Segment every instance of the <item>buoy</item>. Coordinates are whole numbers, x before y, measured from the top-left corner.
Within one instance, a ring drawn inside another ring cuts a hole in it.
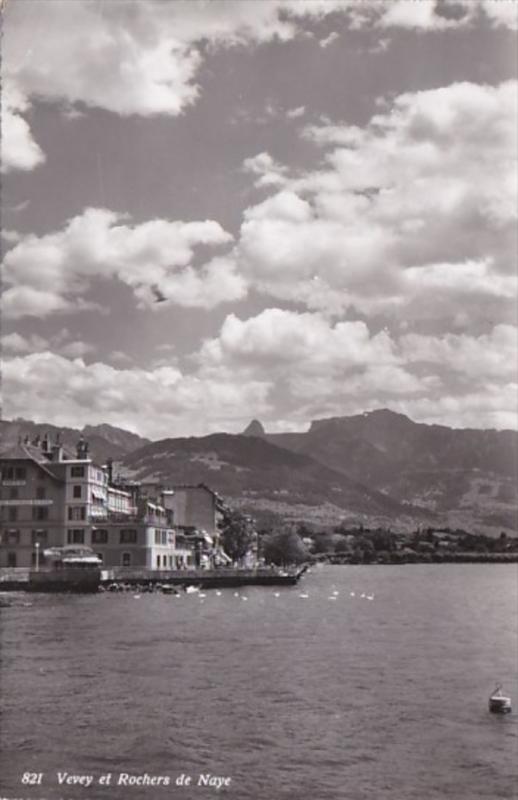
[[[489,712],[501,714],[511,713],[512,709],[510,697],[503,695],[500,684],[499,686],[498,684],[495,690],[489,699]]]

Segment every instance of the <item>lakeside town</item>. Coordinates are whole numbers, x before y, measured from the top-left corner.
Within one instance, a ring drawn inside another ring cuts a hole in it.
[[[205,484],[166,484],[156,481],[138,481],[115,472],[112,459],[102,466],[91,459],[87,440],[81,435],[73,452],[63,446],[59,434],[53,440],[48,436],[20,437],[18,443],[0,456],[1,479],[0,494],[0,582],[30,571],[48,569],[53,549],[78,548],[95,555],[104,570],[128,575],[138,570],[140,575],[166,574],[221,570],[254,570],[271,565],[281,567],[320,562],[338,564],[377,564],[468,562],[518,562],[518,539],[503,532],[496,538],[461,530],[424,528],[409,533],[377,528],[335,526],[331,531],[315,529],[303,523],[259,529],[252,517],[230,507],[220,495]]]

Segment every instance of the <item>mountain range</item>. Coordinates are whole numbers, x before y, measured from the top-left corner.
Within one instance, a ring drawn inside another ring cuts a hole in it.
[[[86,426],[82,431],[20,420],[0,422],[2,450],[21,436],[61,432],[62,441],[70,450],[81,434],[88,439],[92,455],[103,464],[110,455],[121,473],[141,479],[158,480],[166,484],[206,482],[235,506],[240,507],[266,523],[279,518],[302,521],[323,527],[339,523],[407,529],[426,526],[446,526],[493,534],[518,532],[517,508],[518,432],[453,428],[415,423],[406,416],[384,409],[353,416],[314,420],[306,432],[268,434],[259,420],[253,420],[241,434],[218,433],[200,437],[168,438],[153,442],[111,425]]]

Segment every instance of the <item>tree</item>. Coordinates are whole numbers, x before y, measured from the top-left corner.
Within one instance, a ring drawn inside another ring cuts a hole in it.
[[[301,563],[307,560],[308,556],[308,551],[299,535],[294,530],[286,529],[273,534],[265,538],[263,546],[263,552],[266,562],[273,563],[279,565],[283,565],[295,563]]]
[[[237,511],[231,510],[227,510],[224,514],[219,526],[221,530],[221,543],[225,552],[233,561],[237,561],[245,556],[250,549],[253,539],[252,526],[249,519]]]

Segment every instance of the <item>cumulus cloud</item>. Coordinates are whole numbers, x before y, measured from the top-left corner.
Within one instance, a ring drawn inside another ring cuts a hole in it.
[[[246,158],[243,164],[243,169],[252,174],[258,176],[255,182],[255,187],[263,187],[282,186],[285,182],[285,176],[288,171],[287,168],[277,162],[266,152],[262,152],[253,157]]]
[[[468,425],[483,426],[516,427],[516,395],[512,395],[518,380],[518,367],[516,359],[518,328],[508,325],[497,325],[488,333],[477,336],[462,334],[444,334],[440,336],[409,334],[396,337],[383,330],[373,334],[365,322],[356,320],[333,323],[321,314],[270,308],[247,320],[242,320],[232,314],[226,318],[217,337],[206,341],[198,355],[198,368],[201,375],[239,375],[247,380],[270,380],[278,397],[280,416],[289,414],[301,422],[319,415],[337,415],[388,406],[423,421],[438,422],[444,412],[443,423],[461,427]],[[502,389],[502,406],[497,403],[497,385]]]
[[[210,220],[186,222],[157,219],[132,226],[120,215],[105,209],[86,209],[84,213],[70,220],[62,230],[40,236],[24,235],[4,259],[4,285],[3,307],[6,318],[34,314],[40,316],[77,309],[91,307],[81,296],[91,285],[94,280],[114,278],[131,287],[141,307],[162,307],[172,303],[193,307],[211,307],[222,301],[238,299],[244,292],[243,280],[236,274],[234,264],[223,257],[215,257],[197,269],[192,264],[195,248],[201,245],[212,247],[230,242],[232,238],[218,223]]]
[[[402,354],[408,363],[418,363],[437,366],[442,370],[451,370],[463,380],[474,382],[491,381],[497,380],[504,384],[508,381],[515,382],[518,378],[518,365],[516,359],[518,348],[518,328],[511,325],[498,324],[490,333],[476,337],[448,333],[441,337],[425,336],[417,334],[409,334],[402,337],[400,344]]]
[[[49,351],[49,349],[64,356],[73,358],[82,357],[95,351],[94,346],[81,340],[74,340],[67,329],[62,329],[59,333],[53,336],[49,339],[35,334],[24,336],[16,332],[2,336],[1,342],[3,354],[9,357],[15,355],[24,355]]]
[[[119,369],[102,362],[87,364],[80,358],[72,359],[50,352],[41,352],[5,360],[3,370],[3,386],[5,394],[4,412],[6,416],[20,416],[47,421],[59,425],[79,426],[104,422],[124,427],[154,438],[200,433],[228,428],[247,408],[253,408],[262,413],[270,412],[270,408],[267,398],[270,383],[256,380],[242,381],[184,375],[175,367],[164,366],[156,369]]]
[[[359,3],[355,0],[271,0],[253,3],[191,0],[187,3],[152,0],[119,0],[105,3],[92,0],[52,0],[43,4],[36,0],[26,0],[22,3],[9,3],[4,13],[3,72],[14,100],[4,100],[3,170],[32,169],[44,160],[44,155],[32,136],[24,115],[34,97],[62,103],[64,114],[77,116],[83,106],[100,108],[122,115],[179,115],[199,99],[200,89],[196,81],[206,49],[289,40],[303,33],[305,22],[340,13],[345,24],[354,29],[367,26],[413,28],[419,30],[438,30],[472,23],[482,13],[496,26],[516,27],[516,12],[510,0],[475,0],[439,4],[432,0],[393,0],[386,2]],[[318,43],[323,47],[329,46],[339,35],[334,31]],[[450,5],[463,9],[463,14],[440,11]]]
[[[302,302],[311,308],[340,312],[350,306],[367,313],[389,310],[395,313],[409,307],[416,315],[438,313],[430,298],[445,300],[444,311],[454,317],[467,297],[480,317],[485,299],[506,317],[513,317],[515,224],[517,216],[515,138],[517,115],[517,85],[512,80],[495,87],[462,82],[442,88],[399,95],[388,110],[374,116],[366,127],[327,125],[306,128],[303,135],[325,150],[325,159],[321,169],[291,177],[283,170],[280,190],[246,210],[234,257],[251,284],[275,297]],[[273,161],[264,153],[252,161],[256,173],[270,174]]]
[[[4,81],[1,99],[1,126],[2,134],[0,142],[1,172],[7,173],[17,170],[28,171],[40,164],[45,160],[44,154],[32,135],[28,124],[21,114],[28,111],[29,103],[26,97],[21,93],[8,81]]]

